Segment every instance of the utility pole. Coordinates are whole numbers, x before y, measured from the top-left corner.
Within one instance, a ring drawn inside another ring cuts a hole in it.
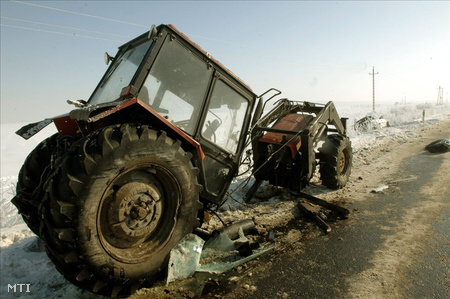
[[[376,74],[374,71],[374,66],[371,74],[370,72],[369,75],[372,75],[373,79],[373,112],[375,112],[375,75],[379,73],[377,72]]]
[[[443,88],[440,86],[439,85],[438,92],[437,105],[442,105],[443,103]]]

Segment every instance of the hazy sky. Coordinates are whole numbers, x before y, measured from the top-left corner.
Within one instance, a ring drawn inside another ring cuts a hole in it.
[[[304,2],[285,1],[107,1],[1,1],[1,122],[30,122],[67,112],[74,107],[66,104],[66,99],[88,99],[106,68],[103,57],[105,50],[113,55],[122,43],[148,30],[152,24],[173,24],[250,85],[257,95],[272,87],[282,90],[283,96],[293,99],[323,102],[330,101],[345,101],[372,102],[372,66],[379,73],[375,77],[377,102],[436,102],[439,86],[444,87],[444,99],[448,97],[450,86],[450,6],[448,1],[433,2],[387,1]]]

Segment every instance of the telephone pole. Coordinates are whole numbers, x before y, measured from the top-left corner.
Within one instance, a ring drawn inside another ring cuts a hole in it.
[[[440,86],[439,85],[438,92],[437,105],[442,105],[443,103],[443,91],[444,89]]]
[[[374,66],[371,74],[370,72],[369,75],[372,75],[373,79],[373,113],[375,110],[375,75],[379,73],[377,72],[376,74],[374,71]]]

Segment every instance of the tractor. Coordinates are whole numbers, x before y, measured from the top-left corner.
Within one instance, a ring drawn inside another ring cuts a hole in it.
[[[114,57],[104,53],[108,68],[88,100],[67,101],[76,108],[66,114],[27,125],[16,132],[26,140],[53,122],[58,132],[42,141],[27,157],[18,175],[17,192],[12,201],[31,230],[44,241],[47,255],[66,279],[79,287],[100,295],[119,296],[130,294],[140,287],[150,285],[161,275],[171,249],[185,236],[201,225],[206,211],[223,203],[232,180],[236,176],[245,156],[252,155],[252,173],[256,183],[247,191],[246,200],[250,200],[262,181],[291,190],[301,190],[313,176],[317,167],[323,184],[334,189],[344,187],[351,172],[352,154],[350,141],[346,134],[345,119],[340,119],[332,102],[325,105],[281,99],[266,114],[264,95],[258,96],[239,78],[172,25],[160,25],[119,47]],[[274,94],[269,100],[281,92],[269,89]]]

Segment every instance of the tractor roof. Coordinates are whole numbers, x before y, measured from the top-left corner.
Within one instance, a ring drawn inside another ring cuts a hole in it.
[[[210,54],[199,46],[198,44],[193,41],[183,33],[177,29],[174,25],[171,24],[167,25],[161,24],[163,25],[158,26],[158,28],[164,27],[168,28],[182,38],[188,43],[194,47],[206,57],[210,60],[216,65],[230,76],[232,77],[243,85],[246,89],[252,93],[253,93],[251,87],[247,84],[240,78],[227,68]]]

